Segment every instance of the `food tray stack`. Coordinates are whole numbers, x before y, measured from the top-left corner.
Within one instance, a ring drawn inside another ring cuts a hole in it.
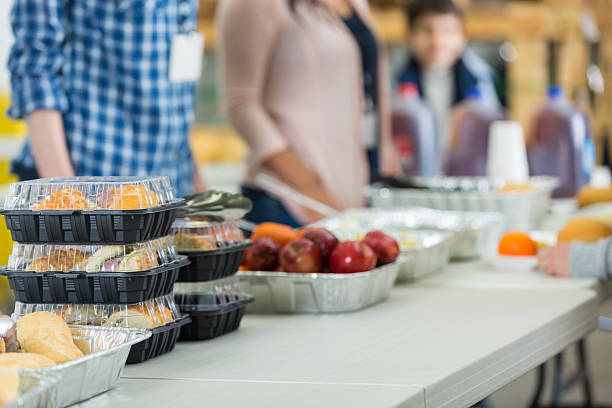
[[[180,340],[208,340],[238,329],[246,307],[254,299],[241,290],[239,281],[235,276],[241,264],[244,250],[252,244],[244,236],[236,221],[214,222],[193,220],[184,218],[176,221],[172,228],[174,244],[179,254],[187,257],[191,263],[181,268],[174,294],[179,310],[191,316],[191,323],[181,330]]]
[[[145,329],[152,331],[150,338],[132,346],[127,363],[135,363],[147,360],[172,350],[178,338],[181,327],[189,321],[189,317],[180,315],[172,297],[174,283],[178,278],[180,268],[188,264],[188,259],[176,253],[169,231],[176,217],[177,209],[184,205],[184,200],[177,199],[166,177],[73,177],[34,180],[12,184],[0,214],[4,215],[7,226],[16,242],[8,264],[0,269],[0,276],[6,276],[17,301],[15,316],[40,310],[52,311],[60,315],[70,324]],[[93,317],[89,311],[99,314]]]

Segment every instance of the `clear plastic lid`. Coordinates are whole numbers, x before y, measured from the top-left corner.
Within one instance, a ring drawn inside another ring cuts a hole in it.
[[[174,237],[174,245],[179,252],[195,252],[211,250],[230,247],[244,243],[247,241],[242,231],[239,227],[237,221],[219,222],[211,222],[195,221],[188,219],[179,219],[174,222],[171,232]]]
[[[49,210],[132,210],[145,209],[167,204],[176,200],[175,194],[167,177],[72,177],[68,178],[48,178],[12,183],[5,201],[4,210],[30,210],[34,211]]]
[[[16,302],[13,318],[18,319],[27,314],[40,311],[52,312],[61,317],[69,324],[105,326],[110,327],[123,327],[149,329],[166,325],[180,318],[180,313],[171,294],[162,297],[132,305],[92,305],[70,304],[29,304]]]
[[[235,275],[228,278],[206,282],[177,282],[174,287],[174,294],[176,302],[182,310],[187,312],[215,310],[227,305],[234,304],[250,296],[242,291],[239,280]]]
[[[85,272],[89,273],[106,272],[132,272],[147,271],[157,267],[166,265],[180,258],[173,246],[171,237],[166,237],[142,243],[127,245],[64,245],[42,244],[27,244],[15,243],[6,268],[12,271],[37,272]]]

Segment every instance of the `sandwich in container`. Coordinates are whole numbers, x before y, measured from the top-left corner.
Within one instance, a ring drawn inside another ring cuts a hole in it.
[[[7,266],[0,268],[0,275],[6,275],[18,301],[30,303],[80,303],[84,304],[99,303],[135,303],[171,293],[173,283],[177,278],[180,268],[188,263],[187,257],[179,255],[173,247],[171,238],[167,237],[138,244],[122,245],[99,245],[15,244]]]

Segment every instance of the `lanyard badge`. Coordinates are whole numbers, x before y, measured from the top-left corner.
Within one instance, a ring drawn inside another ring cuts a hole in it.
[[[169,80],[174,83],[193,82],[197,81],[201,75],[203,63],[204,41],[204,36],[193,30],[189,30],[186,26],[190,9],[189,0],[182,0],[180,7],[180,25],[181,33],[174,35],[172,41],[170,52],[169,71]]]

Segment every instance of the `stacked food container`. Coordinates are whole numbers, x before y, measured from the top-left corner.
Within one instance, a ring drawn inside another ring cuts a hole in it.
[[[0,269],[0,275],[6,276],[17,301],[14,320],[34,311],[50,311],[64,318],[68,324],[91,327],[101,326],[100,330],[118,328],[145,329],[152,334],[131,348],[127,363],[138,363],[171,351],[175,345],[182,327],[190,321],[188,316],[180,314],[171,295],[181,267],[188,265],[188,258],[177,253],[168,234],[179,207],[183,205],[183,201],[176,198],[166,177],[78,177],[71,178],[44,179],[15,183],[11,187],[2,212],[15,243],[8,265]]]
[[[208,340],[236,330],[239,326],[247,304],[252,302],[253,298],[242,291],[238,279],[234,276],[239,269],[245,249],[250,246],[250,242],[245,238],[236,221],[215,222],[181,218],[174,223],[172,230],[174,245],[180,254],[186,256],[191,263],[182,267],[174,291],[174,297],[181,313],[189,313],[192,322],[184,327],[180,335],[180,340]]]

